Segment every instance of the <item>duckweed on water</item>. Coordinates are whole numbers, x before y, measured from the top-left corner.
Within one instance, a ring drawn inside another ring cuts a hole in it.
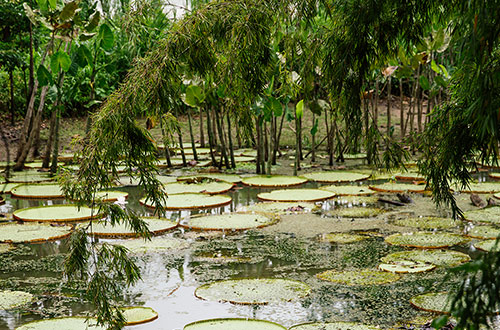
[[[327,281],[351,286],[368,285],[378,285],[390,283],[396,281],[400,278],[398,275],[392,273],[377,271],[378,270],[362,269],[364,270],[346,271],[341,271],[329,270],[319,274],[317,274],[317,278]]]
[[[357,242],[370,238],[369,236],[363,235],[354,234],[346,233],[330,233],[326,234],[323,234],[319,236],[319,240],[322,242],[327,242],[341,244],[345,244]]]
[[[470,256],[461,252],[450,250],[413,250],[409,251],[403,251],[395,252],[381,258],[381,261],[385,263],[393,263],[401,261],[411,261],[421,263],[432,264],[438,266],[453,267],[461,264],[462,263],[467,262],[471,260]]]
[[[388,244],[400,246],[422,248],[443,248],[465,243],[468,239],[459,234],[447,233],[421,232],[416,232],[414,233],[400,233],[391,235],[385,238],[385,240]]]
[[[145,240],[141,238],[130,239],[124,240],[116,240],[112,242],[112,244],[121,245],[127,248],[130,253],[134,254],[149,253],[153,253],[170,252],[187,248],[191,244],[187,241],[182,239],[167,236],[165,237],[159,236],[161,237],[154,237],[149,240]]]
[[[237,304],[263,304],[296,301],[310,294],[311,289],[307,284],[297,281],[286,279],[256,278],[258,279],[245,279],[227,280],[219,281],[203,285],[199,287],[195,290],[195,296],[202,299],[214,301],[229,302]]]
[[[204,320],[191,323],[185,326],[183,330],[225,330],[229,329],[234,330],[286,330],[286,328],[278,324],[272,322],[261,320],[247,319],[229,318],[224,319],[218,319]]]
[[[364,325],[359,323],[345,322],[322,323],[316,322],[318,323],[309,323],[292,326],[289,330],[375,330],[380,329],[374,326]]]
[[[3,253],[8,252],[14,249],[15,248],[12,244],[4,243],[0,243],[0,254]]]

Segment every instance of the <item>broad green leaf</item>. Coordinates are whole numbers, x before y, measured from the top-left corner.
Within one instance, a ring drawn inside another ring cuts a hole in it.
[[[219,98],[224,98],[226,97],[225,90],[225,86],[222,85],[217,88],[217,94]]]
[[[201,97],[200,92],[201,94],[201,89],[199,86],[193,85],[189,85],[186,90],[185,101],[186,104],[192,107],[199,107],[201,103],[198,97]]]
[[[303,114],[304,104],[304,100],[301,100],[297,103],[296,108],[296,118],[298,119],[302,118]]]
[[[318,130],[318,119],[316,119],[314,124],[310,131],[311,135],[314,136],[315,136]]]
[[[442,28],[435,33],[434,37],[434,41],[432,45],[432,50],[435,51],[441,48],[443,45],[445,37],[444,29]]]
[[[315,114],[319,116],[321,115],[323,109],[322,108],[317,100],[315,100],[308,103],[308,108]]]
[[[42,87],[52,83],[52,77],[50,72],[42,65],[40,65],[37,71],[37,77],[40,87]]]
[[[90,18],[88,23],[85,27],[85,29],[87,32],[91,32],[98,26],[100,19],[100,13],[99,11],[95,11],[93,15]]]
[[[419,78],[419,82],[422,89],[424,90],[428,90],[430,89],[430,85],[429,81],[425,75],[421,75]]]
[[[437,76],[434,78],[436,83],[440,86],[444,88],[447,88],[448,84],[443,78],[444,77],[438,76]]]
[[[282,105],[276,98],[272,98],[271,100],[274,116],[278,117],[282,115],[283,113],[283,109]]]
[[[59,16],[60,20],[65,21],[71,19],[74,15],[78,7],[78,3],[76,1],[73,1],[66,3]]]
[[[431,68],[435,73],[440,74],[441,74],[441,70],[434,60],[432,60],[431,63]]]
[[[43,12],[48,10],[48,5],[47,0],[37,0],[38,5],[41,11]]]
[[[36,19],[36,17],[33,11],[29,5],[25,2],[24,4],[23,2],[23,6],[25,10],[26,15],[33,25],[38,25],[38,23]]]
[[[51,9],[56,9],[57,7],[57,0],[48,0],[49,5]]]
[[[402,66],[406,66],[410,63],[408,63],[408,59],[403,48],[404,47],[399,47],[398,52],[398,57],[401,62],[404,65]]]
[[[431,328],[432,327],[435,329],[441,329],[448,324],[448,316],[446,315],[441,315],[433,320],[431,324]]]
[[[449,78],[449,74],[445,66],[441,64],[439,66],[443,75],[445,78]]]
[[[194,94],[194,95],[200,104],[201,103],[204,101],[205,97],[205,96],[203,92],[202,88],[196,85],[192,85],[192,90]]]
[[[81,33],[79,37],[80,41],[84,42],[85,41],[89,40],[97,34],[97,33],[93,32],[95,33]]]
[[[78,49],[78,52],[82,59],[83,58],[85,61],[85,65],[81,66],[83,67],[87,65],[87,64],[91,66],[92,68],[93,64],[93,56],[89,49],[86,46],[82,44]]]
[[[100,26],[99,33],[99,39],[101,40],[100,45],[104,50],[109,50],[113,47],[114,41],[114,35],[110,27],[105,23],[104,23]]]
[[[57,74],[60,71],[58,70],[62,70],[66,73],[69,69],[71,64],[71,60],[69,56],[66,52],[62,51],[58,51],[51,56],[51,68],[53,73]]]

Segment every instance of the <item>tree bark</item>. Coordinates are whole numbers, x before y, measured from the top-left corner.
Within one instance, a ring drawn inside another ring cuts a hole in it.
[[[232,137],[231,126],[231,122],[229,112],[228,112],[226,117],[227,119],[228,140],[229,144],[229,148],[231,163],[231,168],[235,168],[236,167],[234,155],[234,151]]]
[[[401,139],[402,141],[405,135],[405,130],[404,111],[404,104],[403,85],[403,80],[402,77],[399,81],[400,99],[400,129]]]
[[[213,136],[212,127],[210,117],[210,110],[207,106],[206,112],[207,110],[207,119],[206,121],[207,125],[208,143],[209,141],[210,154],[212,162],[212,166],[216,166],[219,167],[218,163],[215,157],[214,147]],[[200,119],[201,117],[201,110],[200,112]]]
[[[205,137],[204,133],[203,116],[203,112],[201,108],[199,108],[199,112],[200,128],[200,147],[203,148],[205,147]]]
[[[197,161],[198,161],[198,159],[195,142],[193,130],[192,125],[191,113],[191,109],[189,107],[185,107],[186,111],[187,111],[189,128],[191,143],[193,154],[194,160]]]
[[[15,122],[15,115],[14,96],[14,87],[13,70],[11,70],[9,71],[10,91],[10,101],[11,121],[11,126],[14,126]]]
[[[391,96],[392,82],[392,78],[390,75],[388,78],[388,87],[387,106],[387,136],[390,136],[391,134],[391,105],[392,107]]]
[[[215,119],[217,127],[217,131],[218,131],[221,149],[221,154],[224,161],[225,166],[229,169],[230,167],[229,161],[226,150],[226,146],[223,132],[221,119],[219,114],[218,111],[214,111],[215,115]]]
[[[43,158],[42,168],[49,168],[50,158],[53,141],[54,140],[55,124],[57,113],[53,110],[50,123],[50,127],[48,140],[46,145],[45,152]]]

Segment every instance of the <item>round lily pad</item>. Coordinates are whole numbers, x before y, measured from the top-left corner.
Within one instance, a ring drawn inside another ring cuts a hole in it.
[[[492,207],[487,207],[487,208],[470,211],[464,213],[465,220],[477,222],[484,223],[500,224],[500,206],[494,206]]]
[[[498,182],[483,182],[479,183],[472,183],[467,187],[459,190],[463,191],[461,192],[471,193],[475,193],[479,194],[486,193],[495,193],[500,192],[500,183]]]
[[[84,317],[80,317],[77,316],[73,317],[66,317],[47,319],[29,322],[15,329],[18,330],[55,330],[53,329],[62,330],[105,330],[106,328],[97,325],[95,319],[91,319]]]
[[[497,244],[496,240],[483,240],[485,241],[481,241],[474,244],[474,247],[480,250],[487,252],[496,252],[500,251],[500,245],[498,244]]]
[[[411,171],[402,172],[395,174],[395,178],[398,180],[403,181],[425,181],[425,177],[420,173],[417,171],[413,171],[409,170]]]
[[[23,243],[31,243],[62,239],[70,235],[73,226],[66,225],[62,226],[53,226],[49,224],[41,223],[27,223],[21,224],[10,222],[0,224],[0,242]]]
[[[419,217],[417,218],[412,218],[398,219],[394,221],[394,224],[398,226],[410,227],[424,229],[446,229],[456,227],[460,225],[460,221],[456,221],[450,218],[428,217]]]
[[[365,235],[354,234],[346,233],[329,233],[327,234],[323,234],[319,236],[319,240],[323,242],[327,242],[341,244],[345,244],[357,242],[370,238],[369,236]]]
[[[452,233],[419,232],[413,233],[399,233],[391,235],[385,238],[385,240],[388,244],[408,247],[425,248],[443,248],[460,244],[467,242],[467,239],[461,235]]]
[[[17,220],[28,221],[43,221],[52,222],[75,221],[82,221],[94,218],[98,218],[99,216],[95,210],[94,211],[90,208],[86,207],[78,207],[75,205],[53,205],[49,206],[43,206],[20,209],[13,212],[13,218]]]
[[[397,193],[408,192],[421,193],[425,191],[427,186],[423,185],[408,184],[402,183],[396,183],[388,182],[383,184],[375,185],[371,185],[370,188],[371,189],[378,192],[390,192]]]
[[[360,206],[371,204],[376,204],[378,201],[378,197],[374,196],[339,196],[338,198],[334,199],[335,203],[339,205],[349,206],[350,205],[362,205]]]
[[[317,207],[314,203],[300,202],[262,202],[242,207],[242,210],[245,211],[265,213],[276,213],[280,214],[295,213],[309,212]]]
[[[331,192],[326,191],[317,189],[284,189],[282,190],[275,190],[271,192],[261,193],[258,194],[257,197],[262,200],[284,202],[291,202],[302,201],[307,202],[320,201],[332,198],[336,195]]]
[[[178,181],[194,180],[198,179],[198,180],[207,178],[208,179],[218,180],[223,181],[234,183],[237,183],[242,181],[241,177],[237,175],[233,174],[217,173],[198,173],[198,174],[187,176],[182,176],[177,178]]]
[[[246,230],[248,229],[265,227],[275,223],[277,219],[268,217],[260,214],[240,213],[232,213],[228,214],[215,215],[201,216],[197,216],[189,218],[185,222],[181,222],[181,226],[184,227],[197,230]]]
[[[381,261],[385,263],[394,263],[402,261],[411,261],[419,263],[431,264],[439,266],[453,267],[469,261],[471,260],[470,256],[461,252],[450,250],[412,250],[408,251],[403,251],[395,252],[381,258]]]
[[[111,238],[118,237],[136,237],[137,235],[131,228],[128,224],[122,222],[113,226],[105,221],[94,221],[92,225],[92,232],[94,236],[99,237]],[[166,218],[150,217],[142,217],[140,218],[148,224],[148,228],[152,235],[158,235],[173,229],[178,226],[178,222]],[[83,223],[78,226],[87,226],[89,223]]]
[[[100,191],[98,192],[97,192],[95,197],[99,199],[102,199],[102,201],[107,202],[117,201],[119,199],[125,199],[128,197],[128,193],[120,191]]]
[[[326,215],[333,217],[357,218],[374,217],[383,213],[386,212],[384,209],[373,207],[340,207],[327,212]]]
[[[14,249],[14,246],[12,244],[4,243],[0,243],[0,253],[5,253],[10,251]],[[1,226],[0,228],[2,228]]]
[[[256,176],[244,178],[242,181],[243,184],[251,186],[268,187],[282,187],[299,185],[309,181],[305,178],[294,176],[270,175],[269,176],[263,175],[259,175],[261,176]]]
[[[322,273],[317,274],[318,278],[323,280],[340,284],[352,286],[371,285],[378,285],[390,283],[396,281],[400,278],[397,274],[368,269],[363,270],[345,271],[328,270]]]
[[[273,322],[268,321],[251,319],[243,318],[240,319],[236,318],[223,318],[221,319],[214,319],[198,321],[191,323],[187,324],[184,328],[184,330],[229,330],[227,329],[236,330],[286,330],[286,328],[280,325]]]
[[[410,299],[411,305],[419,309],[430,312],[439,313],[447,313],[448,315],[451,303],[448,293],[444,292],[438,293],[428,293],[415,296]]]
[[[311,292],[311,288],[306,284],[299,281],[284,279],[260,278],[254,279],[246,279],[226,280],[209,283],[198,287],[195,291],[195,296],[202,299],[214,301],[229,302],[237,304],[263,304],[296,301],[307,296]]]
[[[253,162],[257,159],[255,157],[247,156],[235,156],[234,159],[235,162]]]
[[[359,159],[363,159],[367,158],[367,154],[365,153],[355,153],[353,154],[343,154],[344,159],[346,160]]]
[[[467,234],[467,236],[474,238],[483,239],[496,239],[499,235],[500,237],[500,229],[496,227],[490,226],[474,226]]]
[[[488,175],[495,180],[500,180],[500,173],[496,172],[489,172]]]
[[[162,175],[158,175],[157,177],[156,175],[156,179],[162,183],[163,184],[165,184],[177,182],[177,177],[173,176]]]
[[[325,171],[319,172],[307,173],[303,175],[306,178],[313,181],[328,183],[343,182],[349,182],[360,181],[368,179],[371,175],[352,172],[344,171]]]
[[[313,323],[306,323],[293,326],[288,330],[378,330],[379,328],[377,327],[366,325],[360,323],[344,322],[334,322],[328,323],[317,322]]]
[[[73,153],[63,153],[58,155],[58,161],[66,162],[73,161],[75,157],[75,154]]]
[[[257,157],[257,150],[246,150],[242,152],[241,155],[244,156],[251,157],[255,157],[253,158]]]
[[[11,291],[5,290],[7,291],[0,291],[0,310],[6,310],[11,309],[22,306],[27,304],[33,300],[33,295],[29,293],[21,291]]]
[[[173,237],[167,236],[157,236],[159,237],[154,237],[149,240],[145,240],[142,238],[137,238],[122,240],[114,240],[111,244],[121,245],[128,249],[130,253],[135,254],[142,254],[164,252],[171,252],[174,250],[180,250],[189,247],[189,242],[185,240]]]
[[[374,193],[368,186],[350,185],[344,185],[340,186],[334,185],[330,185],[332,186],[326,186],[320,187],[320,189],[329,191],[334,193],[338,196],[355,196],[370,195]]]
[[[0,193],[10,193],[11,191],[11,190],[20,185],[19,183],[4,183],[0,184]]]
[[[63,198],[64,194],[62,190],[58,184],[22,184],[12,189],[11,192],[12,196],[16,198],[35,199],[48,199]]]
[[[200,193],[189,193],[185,194],[177,194],[169,195],[166,202],[162,207],[168,210],[200,209],[201,208],[214,208],[224,206],[228,204],[232,201],[231,197],[224,195],[211,195]],[[140,203],[149,207],[153,207],[155,206],[144,198],[140,200]]]
[[[25,171],[27,172],[15,172],[8,180],[9,182],[14,183],[31,183],[46,182],[53,181],[53,178],[48,175],[47,173],[41,172],[29,171]]]
[[[158,313],[151,308],[147,307],[125,307],[121,309],[125,319],[125,325],[133,325],[145,323],[150,322],[158,318]]]
[[[211,182],[189,183],[177,182],[169,183],[164,185],[164,191],[168,194],[193,193],[217,194],[226,192],[233,188],[234,185],[235,184],[221,181],[215,181]]]
[[[380,270],[381,270],[393,273],[417,273],[429,271],[435,269],[436,265],[429,264],[411,261],[405,260],[397,261],[393,263],[383,263],[378,266]]]

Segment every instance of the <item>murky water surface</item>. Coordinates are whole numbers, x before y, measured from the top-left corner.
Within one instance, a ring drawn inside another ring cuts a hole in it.
[[[351,287],[318,280],[315,275],[328,269],[352,270],[377,267],[380,258],[392,252],[404,249],[385,244],[383,236],[406,229],[391,224],[391,220],[410,216],[449,215],[447,211],[435,209],[430,198],[419,194],[411,194],[415,204],[400,207],[379,203],[374,206],[383,208],[386,212],[373,218],[340,218],[328,216],[328,211],[336,207],[350,207],[357,204],[344,198],[336,198],[323,204],[320,211],[313,214],[284,215],[278,224],[261,229],[241,232],[190,232],[180,228],[168,234],[185,240],[189,243],[189,248],[161,253],[153,253],[135,257],[141,269],[143,280],[127,291],[122,298],[125,304],[150,306],[159,313],[159,319],[151,323],[129,327],[136,330],[157,329],[182,329],[185,324],[202,319],[225,317],[244,317],[271,320],[287,327],[309,321],[358,321],[386,328],[420,317],[430,319],[433,315],[412,309],[408,301],[414,295],[428,291],[447,291],[456,286],[456,279],[446,277],[446,270],[442,268],[423,274],[403,274],[399,281],[387,285]],[[0,254],[0,288],[25,290],[35,294],[39,299],[28,312],[0,311],[0,329],[12,329],[26,322],[48,316],[74,315],[89,312],[91,307],[80,298],[81,292],[62,286],[61,264],[68,250],[68,241],[62,241],[39,244],[20,244],[17,249],[9,253]],[[194,290],[202,284],[215,280],[259,277],[288,278],[305,282],[314,289],[306,299],[299,302],[252,306],[206,301],[194,297]],[[255,203],[259,192],[273,190],[244,187],[240,184],[228,193],[234,200],[227,207],[191,212],[168,212],[168,216],[183,220],[197,213],[213,213],[230,212]],[[360,242],[348,244],[319,243],[318,235],[334,231],[349,232],[368,232],[371,238]],[[43,201],[14,200],[5,194],[6,204],[0,207],[1,213],[31,206],[67,203],[63,200]],[[138,204],[143,192],[137,187],[117,188],[129,193],[128,206],[143,215],[148,215],[152,212]],[[464,209],[472,209],[467,194],[456,196]],[[469,243],[452,249],[476,256]],[[318,184],[308,183],[297,188],[315,188]],[[394,194],[384,194],[384,198],[397,200]],[[457,227],[451,231],[460,232],[461,228]]]

